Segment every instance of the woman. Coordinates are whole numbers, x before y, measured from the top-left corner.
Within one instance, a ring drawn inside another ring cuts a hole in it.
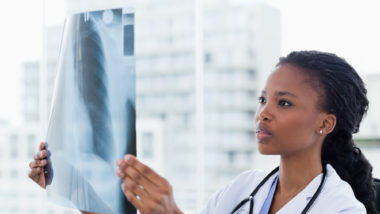
[[[255,170],[244,172],[211,198],[202,213],[341,213],[376,213],[374,203],[374,186],[372,180],[372,168],[352,139],[352,134],[358,132],[360,123],[368,108],[368,103],[364,83],[353,68],[344,60],[333,54],[314,51],[291,52],[286,58],[281,58],[275,70],[269,77],[260,97],[255,119],[259,151],[263,154],[280,155],[280,163],[278,168],[269,173]],[[171,186],[166,180],[131,155],[126,155],[123,159],[116,161],[119,167],[116,173],[122,181],[122,190],[130,202],[142,213],[182,213],[174,201]],[[42,145],[36,159],[30,164],[31,170],[29,176],[44,188],[43,168],[46,164],[46,153]]]

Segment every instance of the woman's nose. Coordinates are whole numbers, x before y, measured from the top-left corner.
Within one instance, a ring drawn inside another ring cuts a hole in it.
[[[267,121],[272,120],[273,117],[271,113],[270,112],[269,106],[266,104],[267,105],[260,106],[257,110],[257,115],[256,120]]]

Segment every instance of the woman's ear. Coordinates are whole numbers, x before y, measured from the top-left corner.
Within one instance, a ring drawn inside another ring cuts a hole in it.
[[[334,130],[336,123],[336,116],[333,114],[326,114],[322,122],[322,124],[320,128],[320,130],[322,130],[325,135],[326,133],[326,135],[330,133]]]

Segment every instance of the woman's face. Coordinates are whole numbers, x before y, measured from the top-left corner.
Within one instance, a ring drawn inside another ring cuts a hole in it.
[[[318,108],[318,93],[310,84],[310,80],[299,68],[289,64],[285,64],[278,67],[269,77],[259,99],[259,106],[256,112],[256,136],[258,140],[260,153],[265,154],[278,154],[287,156],[302,152],[308,149],[315,148],[317,142],[322,115],[322,113]]]

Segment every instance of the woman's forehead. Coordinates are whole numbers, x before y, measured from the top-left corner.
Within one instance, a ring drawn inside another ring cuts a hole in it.
[[[295,66],[289,64],[285,64],[276,68],[273,73],[269,76],[264,89],[265,93],[277,93],[280,91],[288,92],[297,96],[298,97],[314,95],[317,96],[317,93],[312,86],[311,82],[311,78],[303,71],[299,68]]]

